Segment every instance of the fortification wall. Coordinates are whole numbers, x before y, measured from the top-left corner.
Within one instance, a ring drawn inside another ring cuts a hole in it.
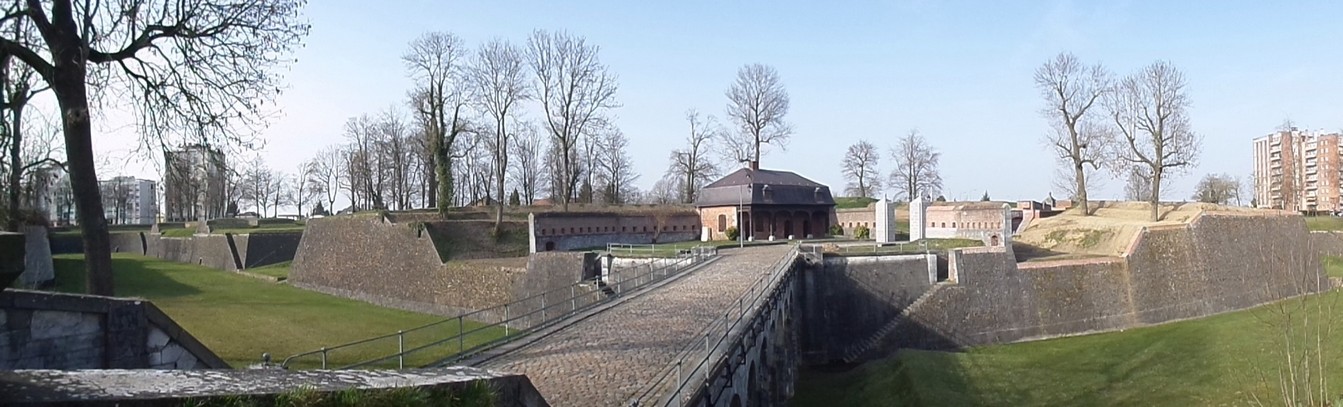
[[[302,232],[292,232],[290,233],[254,233],[246,235],[233,235],[234,242],[244,268],[254,268],[293,260],[302,237]]]
[[[687,211],[638,213],[581,212],[558,213],[535,213],[530,216],[529,238],[531,252],[560,251],[599,247],[603,247],[608,243],[640,244],[676,242],[698,240],[701,232],[699,214]]]
[[[936,278],[935,262],[930,274],[930,260],[936,262],[935,256],[917,255],[900,256],[826,257],[820,267],[807,267],[802,269],[801,342],[805,363],[820,364],[842,357],[844,351],[866,339],[931,287]]]
[[[519,259],[472,260],[441,262],[432,240],[424,230],[405,224],[384,223],[378,216],[359,215],[348,217],[330,217],[309,221],[291,267],[290,282],[297,286],[389,306],[422,312],[451,315],[511,301],[513,288],[527,272]]]
[[[1308,236],[1301,217],[1206,213],[1189,225],[1153,227],[1140,232],[1123,259],[1098,259],[1016,264],[1009,248],[978,248],[953,251],[948,262],[958,282],[935,292],[909,314],[908,323],[882,346],[886,350],[904,347],[943,349],[1063,336],[1143,326],[1243,309],[1293,296],[1325,290],[1329,284],[1322,274],[1318,254],[1310,241],[1324,238]]]
[[[182,263],[195,264],[227,271],[238,271],[239,260],[229,242],[230,236],[224,235],[197,235],[190,237],[162,237],[161,235],[145,234],[145,247],[156,249],[143,254],[166,260]]]
[[[1337,256],[1343,256],[1343,232],[1330,232],[1318,231],[1309,233],[1311,247],[1320,255]]]
[[[147,300],[16,290],[0,292],[0,370],[17,369],[95,369],[118,368],[143,369],[226,369],[230,367]]]

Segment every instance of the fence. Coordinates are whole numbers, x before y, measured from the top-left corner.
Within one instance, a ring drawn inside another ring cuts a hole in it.
[[[904,242],[880,244],[876,243],[852,244],[840,245],[835,249],[837,254],[856,254],[873,253],[890,254],[913,253],[921,253],[925,254],[930,252],[930,248],[927,240],[922,239],[914,242]]]
[[[714,248],[696,248],[670,261],[629,267],[613,271],[605,280],[587,280],[496,306],[462,314],[452,318],[397,332],[300,353],[285,358],[279,366],[286,368],[304,366],[324,369],[385,368],[405,368],[408,362],[412,365],[433,365],[451,363],[498,345],[586,309],[607,301],[628,291],[640,288],[678,274],[715,256]],[[360,356],[370,353],[382,355],[371,357]],[[395,352],[382,351],[391,349],[395,343]]]
[[[712,246],[699,246],[689,247],[683,244],[635,244],[607,243],[606,252],[616,255],[631,257],[672,257],[688,253],[693,250],[700,249],[712,249]]]
[[[664,371],[631,402],[635,406],[684,406],[695,393],[698,383],[708,382],[722,358],[733,344],[730,334],[751,321],[748,317],[750,312],[759,308],[759,302],[785,278],[789,276],[794,263],[802,251],[801,245],[797,245],[770,267],[771,272],[763,275],[736,299],[736,307],[729,307],[721,317],[712,322],[702,333],[703,340],[702,345],[697,340],[679,351],[677,359],[672,362],[669,369]],[[806,250],[813,253],[816,248],[810,247]]]

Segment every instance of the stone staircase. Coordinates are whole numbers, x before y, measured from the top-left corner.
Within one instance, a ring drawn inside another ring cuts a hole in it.
[[[865,340],[855,345],[849,347],[845,352],[842,360],[847,364],[852,364],[865,354],[870,351],[875,347],[888,335],[900,326],[914,310],[943,287],[954,283],[943,281],[934,284],[916,300],[906,307],[895,317],[882,326]]]

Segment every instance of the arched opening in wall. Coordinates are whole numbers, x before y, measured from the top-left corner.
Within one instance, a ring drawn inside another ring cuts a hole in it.
[[[552,241],[547,241],[544,246],[544,251],[554,251],[555,249],[555,243]]]
[[[802,232],[800,237],[807,237],[813,234],[811,229],[811,225],[809,220],[804,220],[802,224]]]
[[[792,233],[792,221],[790,220],[785,220],[783,223],[782,231],[785,238],[790,234]]]
[[[742,407],[742,405],[740,395],[734,394],[730,404],[731,407]]]

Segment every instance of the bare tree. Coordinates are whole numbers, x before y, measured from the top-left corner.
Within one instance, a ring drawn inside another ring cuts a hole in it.
[[[629,202],[628,198],[635,189],[633,183],[639,176],[632,170],[633,162],[627,150],[628,140],[619,129],[611,128],[600,135],[597,150],[599,152],[595,167],[603,203],[620,205]]]
[[[684,190],[678,183],[683,182],[682,178],[671,176],[665,176],[655,182],[652,188],[644,197],[644,203],[655,204],[669,204],[682,202]]]
[[[1228,204],[1239,200],[1240,181],[1236,179],[1228,174],[1206,174],[1196,186],[1195,191],[1191,199],[1201,202],[1220,204]]]
[[[444,32],[428,32],[409,43],[410,48],[402,58],[412,78],[423,84],[411,97],[418,113],[426,118],[429,128],[434,174],[429,183],[436,192],[435,205],[441,213],[446,211],[455,196],[452,169],[452,154],[459,136],[466,130],[465,109],[467,101],[460,82],[464,66],[463,55],[465,51],[462,41],[453,34]]]
[[[876,146],[864,139],[848,147],[842,162],[842,173],[849,182],[846,188],[846,193],[850,196],[871,197],[880,192],[881,188],[879,165],[880,154]]]
[[[1200,149],[1201,139],[1190,127],[1188,115],[1189,100],[1184,88],[1185,80],[1182,73],[1167,61],[1158,61],[1123,79],[1106,101],[1115,128],[1122,134],[1124,142],[1120,152],[1120,157],[1132,164],[1145,166],[1150,177],[1152,192],[1148,200],[1151,205],[1151,221],[1159,220],[1160,189],[1167,176],[1173,176],[1196,164]]]
[[[933,149],[920,134],[917,130],[911,130],[906,136],[901,138],[891,152],[894,162],[894,167],[891,174],[891,188],[895,188],[896,199],[912,200],[920,196],[930,197],[938,193],[943,187],[939,169],[940,153]]]
[[[90,98],[131,108],[146,146],[163,146],[163,135],[185,134],[219,144],[249,144],[250,135],[265,118],[260,112],[281,86],[272,68],[279,65],[308,32],[308,25],[298,21],[303,0],[205,0],[197,1],[111,0],[104,2],[78,2],[70,0],[29,0],[11,7],[0,22],[10,24],[27,21],[37,28],[41,41],[22,42],[8,34],[0,34],[0,50],[33,68],[54,93],[63,119],[68,167],[84,242],[87,289],[92,294],[113,295],[109,239],[92,148]],[[97,93],[89,94],[90,83]]]
[[[305,217],[303,210],[304,206],[316,200],[320,201],[319,194],[322,192],[315,190],[315,185],[308,181],[314,177],[315,171],[311,162],[305,162],[299,166],[298,173],[289,180],[293,183],[289,187],[293,193],[292,202],[296,207],[297,214],[301,218]]]
[[[751,160],[758,163],[762,154],[762,145],[767,144],[781,148],[785,148],[792,132],[791,126],[783,120],[789,109],[789,97],[776,70],[772,67],[760,64],[748,64],[739,69],[736,80],[726,93],[728,98],[727,115],[737,127],[738,136],[750,141]]]
[[[532,96],[526,78],[526,66],[522,51],[513,45],[501,39],[495,39],[485,44],[478,49],[470,67],[467,69],[472,96],[482,109],[493,121],[494,127],[492,148],[495,188],[496,206],[494,233],[497,237],[501,231],[505,201],[504,199],[509,158],[509,139],[515,136],[508,132],[507,125],[519,104]]]
[[[516,138],[511,148],[514,165],[512,167],[514,181],[520,186],[523,205],[531,205],[537,197],[537,193],[543,188],[548,178],[543,175],[543,154],[546,150],[544,136],[540,134],[533,123],[524,123],[514,128],[518,129]]]
[[[311,185],[310,189],[325,199],[327,210],[335,210],[335,201],[339,195],[340,189],[340,179],[343,172],[344,160],[339,146],[333,145],[320,150],[309,162],[307,166],[308,170],[306,181]]]
[[[1126,200],[1143,202],[1152,200],[1150,199],[1153,189],[1151,185],[1152,179],[1147,167],[1143,166],[1132,166],[1130,170],[1127,174],[1124,191]]]
[[[1091,108],[1098,105],[1102,98],[1111,88],[1110,74],[1101,64],[1085,66],[1073,54],[1064,52],[1037,68],[1034,79],[1045,103],[1040,113],[1050,122],[1053,131],[1047,135],[1045,141],[1052,149],[1057,159],[1071,170],[1073,179],[1073,200],[1081,209],[1083,215],[1090,215],[1087,192],[1088,172],[1100,169],[1108,146],[1113,137],[1099,122],[1098,116],[1091,112]]]
[[[680,203],[694,203],[700,188],[719,175],[719,168],[708,157],[709,153],[713,148],[713,141],[718,138],[724,133],[712,115],[702,119],[696,110],[692,109],[685,113],[690,129],[684,148],[672,151],[670,155],[670,164],[666,175],[677,179],[676,185],[681,189],[678,194]]]
[[[553,139],[552,148],[558,150],[556,166],[560,183],[551,185],[566,212],[574,193],[574,184],[566,181],[574,180],[578,169],[573,152],[581,136],[602,124],[601,113],[618,105],[615,99],[616,79],[598,59],[599,47],[585,43],[585,39],[562,32],[549,32],[538,30],[531,35],[528,45],[528,61],[537,78],[537,94],[544,111],[545,127]]]

